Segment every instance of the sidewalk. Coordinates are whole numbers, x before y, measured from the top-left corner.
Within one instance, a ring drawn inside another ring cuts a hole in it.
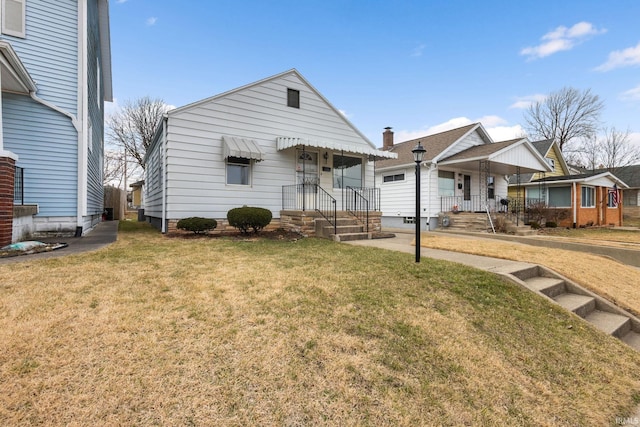
[[[422,247],[420,252],[421,257],[445,260],[462,264],[483,270],[498,273],[508,273],[534,266],[534,264],[462,253],[428,248]],[[344,243],[360,246],[366,246],[398,251],[415,254],[415,245],[412,245],[415,235],[413,233],[394,230],[396,236],[392,238],[349,241]]]
[[[0,265],[5,264],[41,259],[54,258],[96,250],[115,242],[117,239],[118,221],[104,221],[96,225],[96,227],[84,236],[80,237],[60,237],[40,239],[33,239],[47,243],[65,243],[69,246],[57,250],[27,255],[21,255],[10,257],[0,258]]]

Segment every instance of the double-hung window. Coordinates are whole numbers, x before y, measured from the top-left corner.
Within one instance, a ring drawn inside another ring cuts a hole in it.
[[[1,28],[2,34],[24,38],[26,35],[25,27],[26,27],[25,17],[26,13],[26,0],[2,0],[0,14],[1,12]]]
[[[226,171],[227,175],[227,184],[238,185],[250,185],[250,172],[251,160],[247,158],[235,157],[229,157],[227,159]]]
[[[595,207],[595,187],[582,186],[581,189],[581,207],[586,208],[591,208]]]

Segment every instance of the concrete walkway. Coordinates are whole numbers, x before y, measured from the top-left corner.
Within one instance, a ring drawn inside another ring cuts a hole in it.
[[[421,257],[450,261],[493,272],[506,274],[534,266],[534,264],[462,253],[421,247]],[[414,234],[400,231],[394,231],[397,237],[344,242],[352,245],[373,247],[415,254],[415,245],[412,245],[415,235]]]
[[[65,243],[69,246],[57,250],[27,255],[21,255],[10,257],[0,258],[0,265],[33,260],[38,259],[43,259],[54,258],[96,250],[111,244],[117,240],[118,221],[103,221],[95,226],[93,230],[81,237],[61,237],[41,239],[33,239],[47,243]]]

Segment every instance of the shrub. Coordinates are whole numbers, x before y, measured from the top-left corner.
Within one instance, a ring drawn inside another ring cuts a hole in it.
[[[540,226],[538,222],[534,221],[533,220],[530,224],[531,228],[535,230],[540,229]]]
[[[257,233],[269,224],[272,219],[272,214],[270,210],[264,208],[243,206],[243,207],[231,209],[227,214],[227,219],[230,225],[240,230],[241,232],[246,234],[251,228],[255,234]]]
[[[190,217],[179,220],[177,224],[177,228],[182,230],[191,231],[196,234],[203,234],[217,227],[217,221],[214,219],[198,217]]]
[[[545,223],[545,227],[550,228],[555,228],[557,227],[557,223],[553,221],[548,221]]]

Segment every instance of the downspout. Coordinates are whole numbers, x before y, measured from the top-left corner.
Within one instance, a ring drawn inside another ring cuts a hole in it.
[[[431,182],[433,167],[433,163],[429,163],[429,166],[427,170],[427,189],[426,193],[427,199],[427,205],[426,209],[427,213],[426,218],[427,216],[427,231],[431,231],[430,222],[432,214],[432,210],[431,203],[432,202],[430,194],[431,194]]]
[[[162,219],[161,232],[166,234],[167,230],[166,221],[167,221],[166,204],[166,177],[165,179],[166,171],[166,146],[168,127],[168,118],[166,115],[163,120],[163,131],[161,147],[161,159],[162,198]]]
[[[575,182],[572,183],[573,189],[573,217],[573,227],[575,230],[577,223],[577,187]]]
[[[83,229],[83,217],[87,214],[88,174],[88,146],[87,142],[88,120],[89,115],[88,110],[88,48],[87,44],[88,36],[88,19],[86,2],[78,2],[78,13],[79,17],[78,22],[78,64],[79,68],[78,77],[77,114],[81,119],[76,128],[78,133],[77,158],[77,217],[76,236],[82,235]]]

